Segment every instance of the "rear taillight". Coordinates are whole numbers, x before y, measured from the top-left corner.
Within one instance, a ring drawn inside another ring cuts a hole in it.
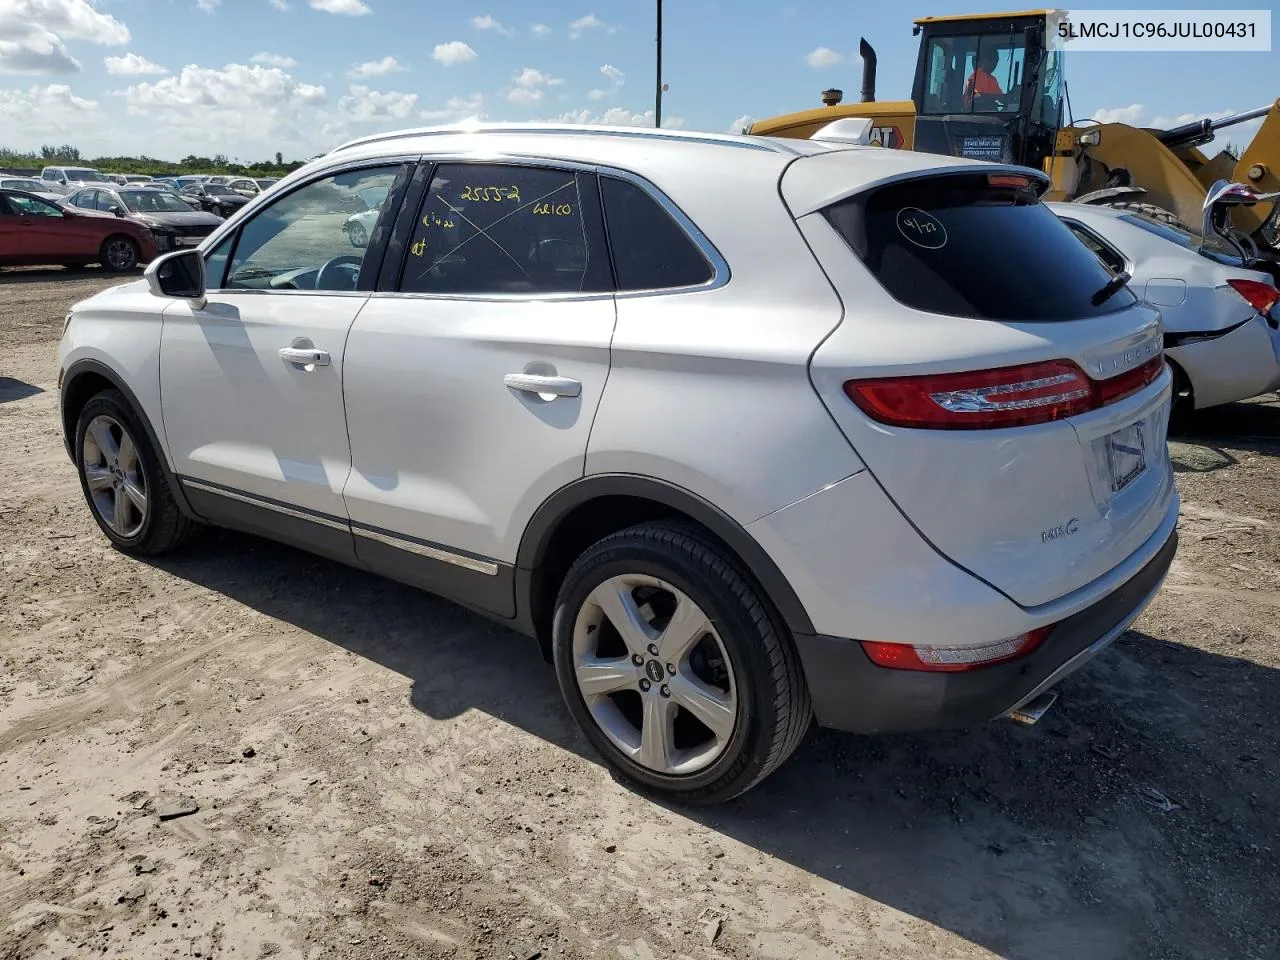
[[[928,429],[987,429],[1044,423],[1077,415],[1129,396],[1156,380],[1164,366],[1163,356],[1157,356],[1137,367],[1107,380],[1092,380],[1071,360],[1058,360],[968,372],[849,381],[844,384],[845,393],[867,416],[890,425]]]
[[[1280,301],[1280,290],[1268,283],[1244,279],[1228,279],[1227,284],[1256,310],[1265,316],[1276,303]]]
[[[978,647],[944,647],[920,646],[872,641],[862,641],[862,647],[873,663],[885,668],[916,671],[939,672],[965,672],[1009,662],[1025,656],[1036,650],[1050,633],[1054,627],[1048,626],[1018,636]]]

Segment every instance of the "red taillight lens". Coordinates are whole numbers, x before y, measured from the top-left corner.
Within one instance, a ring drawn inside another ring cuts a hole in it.
[[[1021,635],[978,647],[929,647],[871,641],[862,641],[863,648],[874,664],[891,669],[934,672],[965,672],[1008,662],[1030,654],[1039,647],[1052,630],[1051,625]]]
[[[1267,314],[1276,303],[1280,301],[1280,290],[1268,283],[1244,279],[1229,279],[1227,282],[1230,287],[1260,313]]]
[[[846,393],[859,409],[877,421],[896,426],[932,429],[987,429],[1044,423],[1080,414],[1131,395],[1157,379],[1164,365],[1161,355],[1112,379],[1092,381],[1076,364],[1066,359],[960,373],[849,381],[843,385]]]

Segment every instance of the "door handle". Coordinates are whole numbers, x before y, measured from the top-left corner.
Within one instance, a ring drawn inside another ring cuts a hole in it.
[[[305,348],[287,347],[279,349],[278,354],[283,361],[293,364],[308,366],[328,366],[331,361],[330,354],[326,351],[313,348]]]
[[[566,377],[520,373],[504,375],[504,384],[511,389],[540,395],[545,399],[553,399],[557,397],[580,397],[582,385],[580,381]]]

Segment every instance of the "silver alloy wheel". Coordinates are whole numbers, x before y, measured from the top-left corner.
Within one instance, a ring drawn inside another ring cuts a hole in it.
[[[121,538],[129,539],[139,533],[147,517],[149,500],[145,476],[141,468],[136,444],[126,429],[115,418],[100,414],[88,424],[82,444],[83,470],[94,509],[106,525]]]
[[[106,248],[106,257],[108,264],[112,269],[119,270],[130,269],[136,264],[137,260],[132,243],[127,238],[117,237],[109,241]]]
[[[367,232],[363,225],[359,223],[353,223],[349,229],[349,239],[352,245],[356,247],[362,248],[367,246],[368,240]]]
[[[579,610],[573,632],[574,677],[588,710],[599,728],[622,753],[646,768],[662,774],[690,774],[708,767],[724,752],[733,733],[737,715],[737,691],[727,650],[707,615],[691,598],[669,583],[648,575],[623,575],[610,578],[596,587]]]

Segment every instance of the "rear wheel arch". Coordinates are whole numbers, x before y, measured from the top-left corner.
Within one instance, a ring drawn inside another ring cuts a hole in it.
[[[702,529],[725,547],[774,607],[791,633],[812,634],[815,629],[797,595],[773,560],[739,523],[698,495],[669,482],[634,474],[606,474],[582,478],[560,489],[541,505],[527,526],[519,548],[516,565],[517,603],[523,627],[547,647],[557,590],[570,565],[591,545],[606,536],[647,521],[664,520],[680,521]]]
[[[136,415],[157,455],[164,478],[182,512],[190,518],[196,518],[168,462],[166,451],[143,406],[124,380],[110,367],[98,360],[84,359],[73,363],[64,374],[60,394],[60,415],[66,448],[70,457],[75,462],[74,439],[77,423],[81,412],[90,399],[105,389],[119,390]]]

